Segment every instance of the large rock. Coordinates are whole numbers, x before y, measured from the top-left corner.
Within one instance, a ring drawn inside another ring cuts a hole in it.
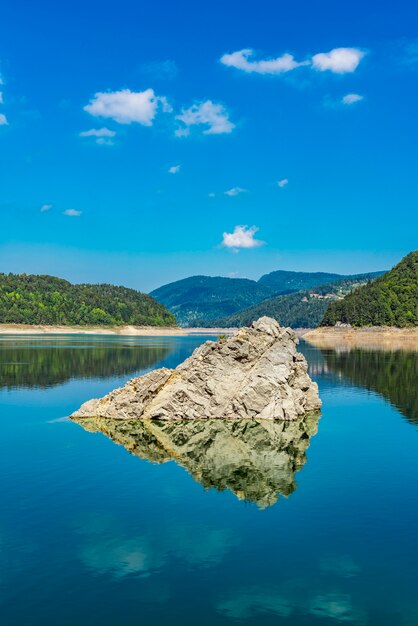
[[[117,419],[217,419],[236,419],[249,418],[293,420],[309,412],[318,410],[321,405],[318,395],[318,386],[308,377],[306,359],[296,350],[297,338],[290,328],[281,328],[275,320],[263,316],[249,328],[243,328],[230,338],[221,338],[217,342],[208,341],[194,351],[192,355],[174,370],[162,368],[130,381],[124,387],[115,390],[100,400],[90,400],[74,413],[74,418],[99,417]]]

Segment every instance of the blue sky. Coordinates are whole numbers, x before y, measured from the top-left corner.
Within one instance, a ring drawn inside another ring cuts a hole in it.
[[[4,0],[0,25],[0,213],[0,271],[55,274],[71,280],[122,283],[145,291],[193,273],[255,277],[274,269],[319,270],[351,273],[388,268],[417,246],[418,214],[417,140],[418,60],[418,9],[414,1],[384,2],[286,2],[267,0],[261,4],[239,1],[200,3],[181,1],[60,2]]]

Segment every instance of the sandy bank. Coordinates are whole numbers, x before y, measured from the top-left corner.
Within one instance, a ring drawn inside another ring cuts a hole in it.
[[[303,334],[303,339],[319,348],[354,347],[362,347],[372,349],[391,349],[418,350],[418,328],[376,327],[353,328],[341,327],[322,327],[308,331]]]
[[[235,330],[208,328],[190,328],[167,327],[133,326],[113,327],[93,326],[89,327],[79,326],[59,326],[37,325],[11,324],[0,324],[0,335],[15,335],[50,334],[54,335],[61,334],[81,334],[135,336],[186,336],[199,334],[210,335],[229,334]]]

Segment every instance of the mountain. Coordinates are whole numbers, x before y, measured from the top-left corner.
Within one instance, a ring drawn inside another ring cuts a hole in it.
[[[313,328],[318,326],[322,319],[330,301],[335,300],[340,300],[353,289],[381,275],[381,272],[355,275],[349,278],[341,278],[332,283],[267,299],[253,306],[240,311],[232,315],[214,320],[210,325],[222,327],[236,327],[248,325],[254,320],[264,315],[275,318],[282,326]]]
[[[333,326],[338,322],[350,324],[354,326],[394,326],[405,327],[418,325],[418,250],[409,254],[391,270],[373,282],[355,290],[341,301],[330,304],[322,321],[323,326]]]
[[[151,292],[150,295],[163,304],[176,316],[180,326],[203,326],[212,325],[213,320],[228,317],[273,296],[284,295],[300,290],[307,290],[311,288],[340,280],[357,278],[353,276],[346,276],[333,273],[318,272],[314,273],[278,270],[264,275],[257,281],[241,278],[234,278],[199,276],[194,276],[165,285]],[[325,310],[324,306],[321,310],[319,322]]]
[[[318,272],[302,272],[278,270],[262,276],[259,280],[259,284],[270,287],[275,294],[292,291],[306,290],[316,286],[324,285],[346,277],[343,275],[334,273]]]
[[[80,325],[123,325],[127,324],[138,325],[172,326],[176,324],[175,317],[161,304],[148,295],[131,289],[105,284],[96,285],[86,284],[74,285],[65,280],[48,275],[0,274],[0,323]]]
[[[194,276],[162,286],[149,294],[163,304],[176,316],[179,324],[184,326],[206,325],[208,321],[222,316],[229,315],[243,308],[256,303],[272,295],[270,287],[261,285],[251,279],[199,276]]]

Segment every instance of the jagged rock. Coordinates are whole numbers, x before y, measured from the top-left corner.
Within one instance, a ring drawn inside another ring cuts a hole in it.
[[[230,338],[221,338],[217,342],[208,341],[194,351],[192,355],[174,370],[162,368],[130,381],[123,387],[115,390],[100,400],[90,400],[72,415],[77,418],[98,417],[117,419],[234,419],[251,418],[292,420],[309,412],[318,410],[321,405],[318,395],[318,386],[308,377],[306,359],[296,350],[297,338],[291,329],[280,327],[276,320],[263,316],[249,328],[243,328]]]
[[[102,418],[84,418],[75,420],[86,430],[92,432],[101,432],[139,458],[160,464],[173,460],[186,469],[191,476],[206,489],[229,490],[240,499],[255,503],[261,508],[273,505],[280,495],[288,497],[296,488],[295,473],[302,468],[306,461],[306,451],[309,446],[311,436],[317,433],[318,414],[311,414],[292,422],[254,419],[230,420],[209,419],[203,420],[118,420]]]

